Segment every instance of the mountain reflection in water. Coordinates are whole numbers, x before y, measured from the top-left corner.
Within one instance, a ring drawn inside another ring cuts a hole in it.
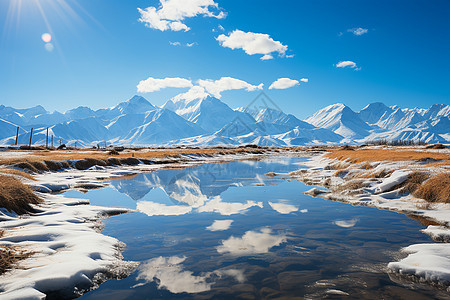
[[[304,297],[308,299],[341,298],[347,295],[352,299],[432,299],[439,298],[446,293],[411,285],[405,286],[392,281],[385,271],[387,263],[396,259],[401,248],[415,243],[430,242],[431,238],[420,232],[422,225],[402,214],[365,207],[355,207],[347,204],[315,198],[303,194],[309,187],[298,181],[281,180],[287,176],[265,176],[267,172],[284,173],[299,169],[304,158],[296,157],[276,157],[267,159],[205,164],[184,169],[164,169],[130,178],[110,181],[111,187],[89,191],[86,195],[71,190],[65,194],[89,199],[93,205],[137,207],[138,212],[114,216],[104,220],[105,225],[104,234],[112,236],[125,243],[124,259],[139,262],[139,266],[133,274],[121,280],[110,280],[82,296],[83,299],[212,299],[244,298],[248,299]]]
[[[182,169],[166,169],[144,174],[140,174],[130,179],[116,180],[111,181],[111,185],[118,191],[137,201],[136,209],[150,216],[174,216],[186,214],[193,211],[200,212],[214,212],[227,216],[244,212],[251,207],[263,207],[263,202],[248,200],[238,202],[224,202],[220,195],[231,187],[239,187],[253,185],[271,185],[280,179],[264,175],[268,172],[287,173],[300,168],[300,164],[294,164],[305,158],[294,158],[279,160],[274,159],[260,161],[256,160],[240,161],[218,164],[206,164],[199,166]],[[142,199],[154,189],[162,189],[170,199],[169,203],[156,202]],[[275,210],[281,213],[288,213],[298,210],[297,207],[287,204],[270,202],[270,206]]]

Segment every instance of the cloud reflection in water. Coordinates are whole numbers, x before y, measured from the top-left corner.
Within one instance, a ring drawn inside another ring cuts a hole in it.
[[[268,253],[271,248],[279,245],[287,241],[286,235],[282,234],[272,234],[272,230],[266,227],[261,229],[260,232],[256,231],[247,231],[241,238],[232,236],[226,240],[222,240],[222,245],[217,246],[217,251],[220,253],[229,253],[233,255],[242,256],[256,254]]]
[[[243,270],[235,269],[221,269],[210,272],[205,272],[195,276],[192,271],[184,270],[182,263],[188,258],[184,256],[179,256],[163,257],[161,256],[156,258],[150,259],[144,262],[139,266],[138,271],[137,280],[144,280],[144,283],[140,283],[132,287],[138,287],[150,282],[156,282],[159,289],[166,289],[172,293],[198,293],[211,290],[211,286],[215,283],[214,279],[219,279],[223,277],[233,277],[237,282],[241,283],[245,282],[245,278]]]

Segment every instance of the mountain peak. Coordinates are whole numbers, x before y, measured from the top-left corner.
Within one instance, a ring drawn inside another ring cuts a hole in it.
[[[386,106],[384,103],[380,102],[375,102],[369,104],[361,110],[358,114],[361,119],[369,124],[374,124],[378,122],[383,116],[384,115],[392,113],[392,108]]]
[[[169,100],[170,101],[174,103],[177,102],[183,102],[188,103],[195,100],[203,100],[209,97],[209,98],[213,98],[210,94],[206,92],[204,88],[199,86],[195,86],[191,88],[187,92],[179,94]]]
[[[150,104],[150,102],[143,97],[138,95],[134,95],[133,97],[126,101],[126,102],[131,103],[146,103]]]

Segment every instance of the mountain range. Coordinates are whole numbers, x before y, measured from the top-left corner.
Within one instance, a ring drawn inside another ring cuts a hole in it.
[[[427,109],[419,108],[401,108],[397,106],[387,106],[379,102],[371,103],[357,113],[344,104],[338,103],[325,107],[304,120],[300,120],[293,115],[284,113],[262,93],[247,107],[233,109],[219,99],[203,93],[193,97],[186,94],[181,94],[170,99],[161,107],[155,106],[141,96],[136,96],[113,107],[95,110],[82,106],[69,110],[64,113],[47,111],[40,105],[26,109],[17,109],[0,105],[0,145],[14,144],[17,128],[19,128],[18,144],[28,144],[31,128],[34,128],[32,144],[45,144],[47,129],[57,145],[61,142],[70,145],[89,146],[106,143],[116,145],[147,145],[170,146],[184,145],[193,146],[256,144],[262,146],[285,146],[359,144],[380,139],[421,141],[429,143],[450,143],[450,105],[436,104]]]

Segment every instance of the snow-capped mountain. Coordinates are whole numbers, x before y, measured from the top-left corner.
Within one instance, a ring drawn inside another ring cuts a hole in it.
[[[169,100],[164,104],[163,108],[168,109],[174,112],[189,121],[196,124],[206,131],[212,133],[220,129],[237,118],[241,118],[247,122],[255,122],[254,119],[242,112],[232,110],[228,105],[218,99],[206,94],[202,94],[196,98],[192,98],[185,94],[181,94]]]
[[[148,145],[166,142],[177,139],[180,139],[192,136],[196,136],[204,133],[203,129],[194,123],[188,121],[168,109],[158,109],[147,112],[144,120],[144,124],[129,131],[129,132],[123,139],[128,144],[146,144]]]
[[[384,115],[388,115],[392,113],[393,109],[380,102],[375,102],[370,104],[369,104],[361,110],[358,114],[361,120],[369,124],[374,124],[378,122]]]
[[[307,118],[305,121],[317,127],[328,129],[350,140],[361,139],[368,135],[371,128],[368,124],[361,120],[357,114],[347,106],[341,103],[337,103],[326,107],[320,110],[313,115]]]
[[[365,142],[383,139],[390,140],[408,140],[421,141],[429,143],[448,143],[450,135],[450,105],[436,104],[427,109],[412,108],[412,109],[395,106],[388,107],[382,103],[376,102],[368,105],[360,111],[356,113],[343,104],[337,104],[331,105],[319,111],[305,121],[322,128],[327,128],[345,137],[347,142]]]
[[[325,107],[303,121],[274,107],[262,106],[264,108],[243,108],[233,109],[220,100],[200,90],[181,94],[169,100],[160,108],[152,104],[140,95],[109,108],[95,110],[81,106],[62,113],[56,111],[50,112],[39,106],[26,109],[17,109],[0,105],[0,144],[14,144],[16,131],[19,126],[19,144],[29,144],[30,128],[34,128],[32,144],[45,144],[47,131],[54,137],[54,145],[58,145],[60,141],[68,145],[90,146],[99,144],[130,145],[188,145],[192,146],[256,144],[262,146],[292,146],[351,143],[357,144],[380,139],[424,141],[430,143],[450,143],[450,105],[436,104],[427,109],[419,108],[401,108],[397,106],[389,107],[379,102],[371,103],[358,112],[341,103],[335,104]]]

